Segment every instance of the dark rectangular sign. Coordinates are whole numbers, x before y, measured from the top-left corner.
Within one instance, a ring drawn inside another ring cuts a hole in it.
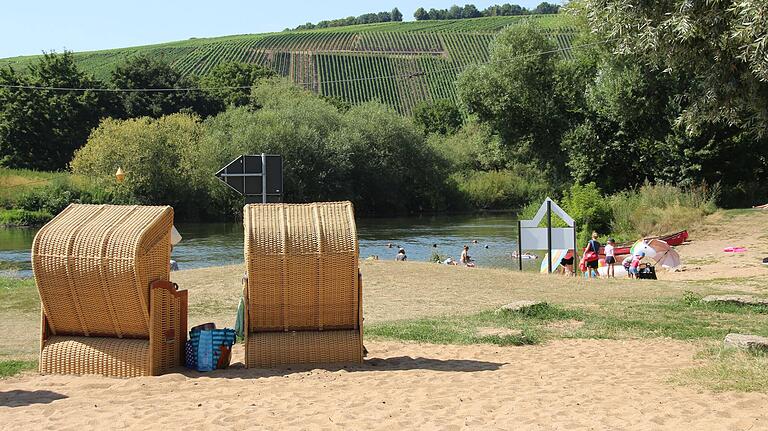
[[[282,156],[261,154],[262,155],[242,155],[235,159],[214,175],[234,190],[246,197],[246,203],[267,202],[282,202],[283,188],[283,171]]]

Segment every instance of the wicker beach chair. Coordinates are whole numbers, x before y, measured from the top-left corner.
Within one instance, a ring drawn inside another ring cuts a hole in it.
[[[34,239],[32,250],[33,269],[42,304],[40,372],[64,374],[97,374],[120,377],[158,375],[183,363],[187,321],[187,293],[169,281],[170,238],[173,221],[173,209],[168,207],[94,205],[72,204],[41,229]]]
[[[245,288],[245,325],[246,367],[267,368],[290,364],[360,363],[363,359],[362,328],[362,284],[358,269],[358,244],[352,203],[347,202],[302,204],[265,204],[247,205],[244,210],[245,244],[245,257],[248,278]]]

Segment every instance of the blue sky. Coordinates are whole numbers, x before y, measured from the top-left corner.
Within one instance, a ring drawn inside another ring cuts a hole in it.
[[[212,0],[124,0],[120,1],[100,0],[29,0],[25,1],[11,1],[3,5],[2,25],[0,25],[0,58],[13,56],[38,54],[42,51],[57,50],[85,51],[141,45],[187,39],[191,37],[204,37],[277,31],[304,23],[381,11],[398,7],[407,21],[412,19],[413,12],[419,7],[432,8],[447,8],[455,3],[451,1],[417,0],[399,0],[366,2],[347,0],[304,1],[284,0],[278,1]],[[543,0],[502,1],[463,1],[457,3],[474,3],[480,10],[490,5],[508,2],[532,9]]]

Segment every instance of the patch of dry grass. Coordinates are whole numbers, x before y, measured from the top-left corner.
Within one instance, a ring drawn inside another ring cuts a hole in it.
[[[721,345],[713,345],[703,350],[697,355],[697,359],[701,360],[702,364],[698,366],[684,370],[676,375],[671,381],[678,384],[697,386],[720,392],[727,391],[756,392],[768,393],[768,353],[755,351],[749,351],[726,348]]]

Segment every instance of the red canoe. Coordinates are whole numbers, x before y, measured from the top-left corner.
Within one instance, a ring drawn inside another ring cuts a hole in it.
[[[687,230],[660,236],[645,237],[644,240],[658,239],[666,242],[672,246],[678,246],[685,242],[689,236]],[[630,254],[630,250],[634,242],[629,243],[624,243],[615,245],[614,254],[617,256]],[[601,247],[599,254],[604,256],[604,248]]]

